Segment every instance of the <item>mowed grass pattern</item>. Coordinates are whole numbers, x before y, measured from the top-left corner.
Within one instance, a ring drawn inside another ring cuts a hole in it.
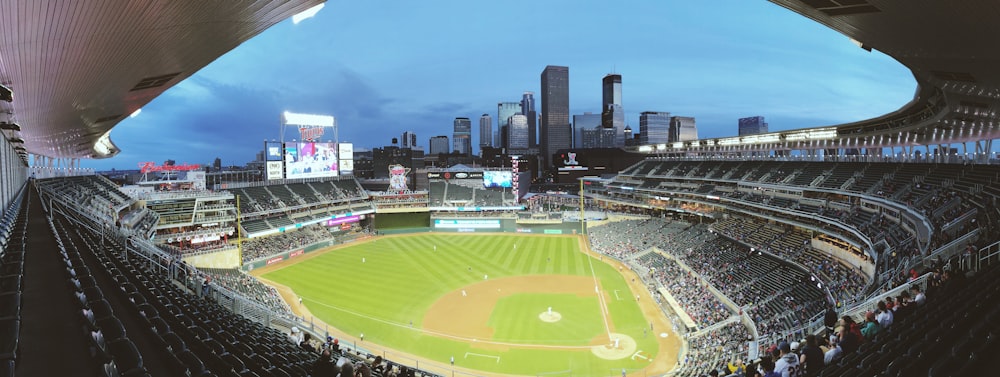
[[[423,316],[432,303],[443,295],[484,279],[537,274],[591,276],[591,258],[579,251],[576,237],[433,234],[387,237],[338,249],[266,274],[262,277],[292,288],[315,316],[345,332],[357,336],[363,333],[366,341],[446,363],[451,356],[456,356],[456,365],[493,372],[531,374],[572,369],[577,375],[602,374],[613,368],[637,369],[647,365],[642,361],[623,360],[607,361],[593,356],[590,351],[521,349],[494,350],[488,346],[427,334],[421,331]],[[510,313],[491,317],[489,323],[497,339],[525,339],[524,343],[551,344],[569,340],[579,340],[578,345],[584,345],[591,335],[605,332],[597,298],[591,297],[592,308],[583,301],[567,304],[567,309],[557,309],[565,318],[579,312],[575,326],[588,327],[586,333],[569,339],[565,333],[552,333],[552,340],[538,330],[540,309],[528,298],[536,323],[524,328],[525,314],[514,314],[517,308],[498,307],[495,311]],[[616,332],[629,334],[639,342],[640,349],[655,354],[657,345],[652,336],[645,338],[643,329],[648,327],[623,278],[615,269],[594,259],[594,271],[603,289],[611,295],[607,305]],[[498,355],[502,360],[473,356],[466,358],[466,353]],[[626,297],[619,302],[611,292],[616,290]]]
[[[500,299],[487,324],[496,330],[492,340],[517,343],[577,346],[586,345],[597,336],[606,333],[599,308],[600,304],[596,296],[584,298],[574,294],[516,294]],[[560,321],[551,323],[541,321],[538,316],[550,306],[563,317]]]

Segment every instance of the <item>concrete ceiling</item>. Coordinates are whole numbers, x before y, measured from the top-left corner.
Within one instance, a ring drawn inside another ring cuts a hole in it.
[[[9,139],[23,139],[25,152],[57,158],[108,158],[120,151],[108,137],[109,131],[123,119],[165,91],[232,49],[280,21],[326,0],[250,1],[91,0],[56,1],[5,0],[0,3],[0,83],[13,91],[13,102],[0,101],[0,122],[17,123],[21,132],[5,131]]]

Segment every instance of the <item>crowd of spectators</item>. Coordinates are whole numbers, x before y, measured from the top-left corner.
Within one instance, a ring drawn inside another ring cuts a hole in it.
[[[207,276],[211,277],[210,281],[215,284],[219,285],[233,291],[241,293],[264,305],[274,312],[287,315],[291,315],[290,309],[275,288],[264,284],[255,278],[237,269],[226,269],[200,268],[199,270]]]
[[[762,339],[779,338],[807,323],[810,318],[827,307],[826,295],[809,281],[806,274],[777,259],[756,253],[711,231],[704,225],[695,225],[658,218],[631,220],[610,223],[589,229],[594,250],[626,260],[637,254],[635,262],[651,271],[652,277],[664,286],[699,326],[706,327],[727,319],[733,315],[707,288],[699,276],[721,292],[749,315],[754,321]],[[675,263],[656,253],[641,254],[654,246],[675,257],[693,270],[694,274],[685,271]]]
[[[250,239],[243,242],[243,257],[244,261],[251,261],[281,253],[295,248],[305,246],[334,238],[333,235],[324,224],[315,224],[303,227],[295,231],[288,231],[268,236]]]
[[[860,271],[837,260],[828,254],[812,248],[807,236],[795,237],[795,229],[771,229],[771,225],[756,223],[743,218],[733,217],[729,219],[717,222],[712,228],[716,231],[736,240],[757,241],[761,238],[754,239],[754,235],[767,234],[761,242],[749,242],[758,248],[776,255],[784,259],[796,262],[807,268],[809,272],[819,277],[822,283],[827,285],[836,302],[842,305],[849,305],[864,297],[862,293],[868,283],[865,277]],[[790,238],[805,239],[800,244],[781,243]]]
[[[733,313],[712,293],[708,289],[703,282],[691,273],[683,269],[675,262],[658,253],[652,252],[643,255],[636,259],[636,263],[650,271],[650,277],[666,288],[682,308],[696,324],[702,327],[707,327],[731,317]]]
[[[747,355],[751,343],[754,339],[746,327],[740,322],[736,321],[725,325],[720,328],[686,337],[688,344],[687,353],[680,363],[680,368],[675,371],[673,377],[701,377],[708,371],[714,369],[719,365],[732,366],[736,369],[743,365],[743,355]]]
[[[601,226],[593,227],[588,230],[592,249],[597,252],[623,259],[653,247],[657,247],[670,244],[672,235],[682,232],[690,225],[688,223],[653,217],[648,219],[615,221]]]

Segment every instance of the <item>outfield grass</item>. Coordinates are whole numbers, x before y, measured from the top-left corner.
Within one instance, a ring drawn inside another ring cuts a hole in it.
[[[550,274],[591,277],[592,269],[602,289],[608,293],[606,305],[615,332],[633,336],[641,350],[656,355],[658,345],[652,336],[647,337],[644,331],[648,326],[623,277],[613,268],[578,251],[578,238],[540,236],[423,234],[410,236],[390,237],[338,249],[266,274],[262,277],[292,288],[315,316],[349,334],[365,334],[365,341],[446,363],[454,355],[457,365],[491,372],[525,374],[572,370],[574,375],[606,375],[610,369],[641,369],[648,362],[626,359],[610,361],[597,358],[588,350],[549,350],[495,347],[423,333],[421,327],[427,309],[443,295],[483,281],[485,274],[491,279],[525,275]],[[606,332],[597,296],[583,297],[570,294],[523,293],[500,298],[487,324],[494,329],[493,340],[515,343],[584,346],[595,337]],[[563,321],[551,324],[544,323],[536,317],[549,306],[563,314]],[[501,360],[473,355],[467,353],[500,356]]]

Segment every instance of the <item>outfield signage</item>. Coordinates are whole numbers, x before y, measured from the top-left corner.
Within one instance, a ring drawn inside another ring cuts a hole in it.
[[[347,223],[352,223],[360,221],[360,216],[353,215],[355,216],[350,216],[335,218],[326,221],[326,226],[330,227],[339,225]]]
[[[300,250],[293,251],[290,253],[289,254],[289,258],[291,258],[299,256],[304,254],[304,250],[302,249],[298,249]]]
[[[427,179],[444,179],[448,180],[453,179],[482,179],[484,175],[483,171],[474,171],[470,172],[427,172]]]
[[[449,211],[470,212],[493,211],[499,211],[522,210],[524,209],[524,206],[495,206],[473,207],[455,207],[438,206],[434,207],[429,207],[429,210],[434,211]]]
[[[269,265],[280,262],[281,261],[284,259],[282,256],[278,256],[267,260],[266,264]]]
[[[501,228],[501,220],[473,219],[447,220],[446,219],[434,219],[434,228],[461,229],[497,229]]]

